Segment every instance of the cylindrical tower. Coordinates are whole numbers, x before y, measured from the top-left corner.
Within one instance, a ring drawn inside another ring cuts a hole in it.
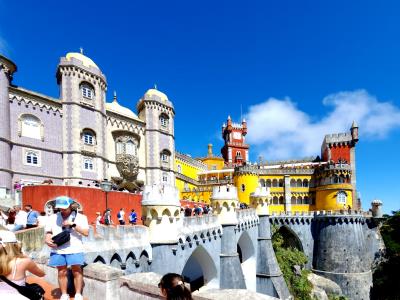
[[[67,183],[75,184],[83,180],[102,180],[107,177],[106,146],[106,124],[107,120],[105,110],[105,94],[107,85],[105,76],[98,67],[92,60],[81,53],[72,52],[61,58],[57,71],[57,80],[60,87],[60,96],[63,107],[63,127],[64,177]],[[90,135],[91,139],[86,139],[84,135]]]
[[[175,185],[175,175],[174,170],[175,152],[174,129],[174,123],[175,111],[172,103],[165,94],[155,89],[149,89],[139,101],[137,105],[137,109],[140,119],[146,123],[146,131],[145,135],[146,143],[146,185],[156,184]]]
[[[238,192],[238,198],[241,204],[242,203],[250,204],[250,194],[255,191],[258,186],[258,182],[257,169],[252,166],[240,166],[235,168],[234,175],[234,183],[236,188]]]
[[[259,186],[250,196],[251,207],[255,209],[259,218],[258,235],[257,241],[258,247],[257,263],[256,276],[257,276],[256,287],[257,292],[282,299],[289,299],[290,293],[283,277],[283,275],[280,269],[272,246],[268,204],[271,198],[269,188]]]
[[[344,295],[351,299],[370,299],[369,295],[372,284],[371,262],[369,258],[369,250],[366,244],[366,239],[363,228],[366,221],[362,215],[356,214],[351,214],[347,215],[320,215],[316,216],[316,227],[317,239],[315,244],[314,267],[314,272],[332,280],[340,286]]]
[[[316,180],[317,184],[315,189],[316,193],[316,201],[315,206],[316,210],[345,210],[354,209],[353,204],[353,186],[351,183],[351,179],[352,173],[350,164],[344,163],[330,163],[316,169]]]
[[[10,140],[11,136],[10,121],[9,87],[11,83],[13,74],[17,71],[17,66],[10,60],[0,54],[0,118],[1,122],[0,131],[0,197],[10,192],[12,185],[11,160],[11,147]]]
[[[235,227],[237,226],[238,222],[236,211],[238,205],[237,192],[235,187],[231,186],[218,186],[213,188],[213,193],[211,197],[211,202],[214,213],[218,215],[219,221],[223,229],[223,234],[221,240],[220,269],[221,267],[220,284],[220,289],[245,289],[246,286],[237,250],[237,245],[235,233]]]

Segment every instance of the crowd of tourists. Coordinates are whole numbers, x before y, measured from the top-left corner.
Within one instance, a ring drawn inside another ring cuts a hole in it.
[[[39,226],[44,226],[47,221],[47,217],[45,212],[38,213],[37,211],[33,210],[31,204],[26,204],[23,209],[19,206],[15,206],[6,211],[0,210],[0,226],[1,226],[13,232],[28,228],[33,228]]]

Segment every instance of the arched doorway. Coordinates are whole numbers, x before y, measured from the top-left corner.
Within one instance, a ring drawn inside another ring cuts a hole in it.
[[[183,269],[182,274],[186,282],[190,283],[191,289],[193,291],[197,290],[203,286],[218,288],[219,284],[217,269],[214,262],[211,257],[208,253],[202,246],[198,246],[193,252],[187,261]]]
[[[256,291],[256,261],[255,250],[253,244],[249,235],[247,231],[243,232],[238,241],[237,247],[237,251],[239,255],[239,258],[241,265],[247,289],[249,290]]]
[[[274,234],[279,233],[283,240],[282,247],[287,248],[292,248],[304,252],[302,243],[298,236],[297,235],[292,229],[287,226],[281,226],[278,231]],[[274,238],[274,236],[273,235],[273,240]]]

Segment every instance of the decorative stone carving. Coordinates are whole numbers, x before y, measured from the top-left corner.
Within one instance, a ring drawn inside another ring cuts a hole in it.
[[[123,178],[124,179],[128,181],[132,181],[136,180],[139,170],[139,162],[138,157],[128,154],[117,154],[116,157],[116,165],[118,170],[120,174]]]

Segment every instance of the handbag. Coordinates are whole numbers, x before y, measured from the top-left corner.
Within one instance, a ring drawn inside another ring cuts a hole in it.
[[[70,234],[69,230],[65,230],[67,229],[63,227],[63,231],[56,235],[52,237],[53,243],[57,245],[58,247],[70,241]],[[76,217],[77,212],[75,212],[75,214],[72,219],[72,222],[74,222]]]
[[[0,278],[1,280],[14,288],[22,295],[32,300],[42,300],[45,293],[45,291],[39,284],[35,283],[30,284],[28,283],[27,282],[25,286],[21,286],[16,284],[5,277],[5,276],[1,275]]]

